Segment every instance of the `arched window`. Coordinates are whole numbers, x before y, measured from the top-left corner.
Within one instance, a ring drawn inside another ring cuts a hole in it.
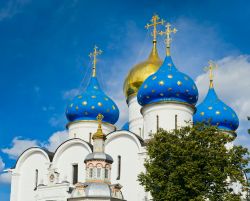
[[[122,156],[118,155],[118,159],[117,172],[117,179],[115,180],[120,180],[121,174],[121,157]]]
[[[100,178],[101,176],[101,168],[97,168],[97,178]]]
[[[94,164],[91,163],[87,164],[87,169],[86,170],[87,176],[85,176],[89,179],[93,177],[93,165]]]
[[[89,168],[89,178],[93,178],[93,168],[91,168],[93,167]]]
[[[35,172],[35,186],[34,190],[36,190],[38,185],[38,169],[36,169]]]
[[[106,165],[105,168],[105,179],[108,179],[109,177],[109,165]]]
[[[96,168],[97,166],[97,178],[101,178],[101,173],[102,165],[101,164],[97,164]]]
[[[72,178],[72,183],[75,184],[78,182],[78,164],[73,164],[72,167],[73,171]]]

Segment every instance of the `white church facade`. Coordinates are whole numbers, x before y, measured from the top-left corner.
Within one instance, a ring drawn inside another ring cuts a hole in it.
[[[86,90],[71,100],[66,109],[68,136],[68,140],[61,144],[53,153],[43,148],[36,147],[30,148],[20,155],[15,166],[11,171],[11,201],[79,201],[83,200],[102,201],[110,200],[115,201],[123,200],[132,201],[143,201],[150,200],[150,196],[139,183],[137,179],[138,174],[144,171],[143,163],[147,155],[145,146],[151,135],[161,128],[168,130],[179,128],[188,124],[212,119],[211,124],[216,125],[221,129],[231,135],[235,135],[239,124],[238,118],[235,112],[218,98],[213,85],[212,72],[213,65],[210,63],[210,83],[208,93],[205,99],[197,107],[198,95],[198,90],[192,78],[177,69],[172,60],[170,52],[171,34],[178,30],[171,28],[170,24],[166,24],[166,30],[159,33],[166,36],[166,58],[162,61],[158,55],[157,48],[157,25],[165,24],[155,15],[147,26],[153,28],[153,47],[148,59],[138,64],[132,68],[124,82],[124,92],[126,96],[129,113],[128,123],[121,129],[117,129],[115,125],[119,117],[119,110],[114,101],[105,94],[99,85],[96,73],[96,57],[101,53],[96,46],[92,54],[93,60],[92,75]]]

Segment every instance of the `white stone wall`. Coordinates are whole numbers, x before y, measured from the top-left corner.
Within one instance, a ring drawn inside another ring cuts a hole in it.
[[[132,201],[140,201],[144,200],[145,193],[143,187],[139,185],[137,178],[138,174],[144,169],[143,164],[144,159],[145,155],[145,151],[141,145],[138,139],[131,132],[123,131],[119,131],[111,134],[107,136],[106,145],[105,149],[107,154],[109,154],[113,157],[114,161],[112,165],[111,178],[111,184],[119,183],[123,186],[122,191],[125,200]],[[120,180],[117,180],[118,172],[118,155],[122,156],[121,157],[121,174]]]
[[[140,111],[141,110],[141,106],[139,104],[137,100],[137,96],[130,96],[128,100],[129,116],[128,114],[129,120],[129,130],[134,133],[140,136],[142,135],[143,125],[143,118]]]
[[[56,152],[52,162],[53,166],[57,171],[60,175],[59,178],[59,182],[63,181],[66,178],[71,184],[72,182],[73,171],[73,166],[74,164],[78,164],[78,181],[85,181],[85,165],[84,160],[87,155],[92,152],[92,151],[87,143],[79,139],[74,139],[66,142],[59,147]]]
[[[175,103],[163,103],[159,104],[152,104],[144,106],[141,111],[143,116],[144,121],[143,126],[144,124],[143,131],[143,138],[145,139],[149,139],[151,133],[156,133],[157,129],[157,114],[159,118],[159,128],[164,128],[162,129],[168,130],[175,129],[175,115],[177,115],[177,126],[178,128],[184,126],[185,126],[189,123],[186,122],[191,122],[193,121],[193,117],[194,109],[188,105]]]
[[[49,186],[45,186],[39,187],[36,193],[34,201],[46,201],[50,200],[61,201],[67,201],[67,198],[71,195],[68,193],[69,189],[69,184],[67,184],[63,183],[65,184],[60,184]]]
[[[98,126],[98,122],[96,121],[78,121],[80,122],[75,122],[68,125],[69,138],[71,139],[74,138],[79,138],[87,142],[91,142],[92,144],[92,136],[90,139],[90,133],[92,134],[91,137],[97,130]],[[116,130],[116,127],[113,125],[107,123],[103,123],[102,125],[102,129],[105,134],[107,134]]]
[[[17,162],[16,167],[12,172],[12,176],[13,180],[11,188],[11,201],[34,201],[35,193],[36,193],[35,189],[36,171],[37,168],[38,172],[38,182],[45,179],[45,177],[49,162],[49,159],[46,153],[42,150],[38,148],[32,148],[23,153]]]

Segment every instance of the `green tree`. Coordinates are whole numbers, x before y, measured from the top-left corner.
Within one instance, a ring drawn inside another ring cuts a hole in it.
[[[143,185],[145,189],[151,193],[154,201],[203,201],[207,198],[211,201],[233,201],[240,200],[240,195],[236,195],[231,188],[231,182],[237,181],[241,183],[244,191],[247,187],[247,183],[244,176],[244,171],[246,171],[249,160],[247,149],[240,146],[234,146],[228,150],[225,145],[233,140],[233,138],[222,132],[216,127],[210,126],[203,124],[199,124],[192,127],[190,126],[168,132],[160,129],[152,138],[147,145],[148,158],[145,162],[146,173],[141,173],[138,177],[139,182]]]

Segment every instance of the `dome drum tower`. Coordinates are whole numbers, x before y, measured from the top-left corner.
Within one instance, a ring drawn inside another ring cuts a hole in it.
[[[67,128],[69,132],[69,138],[79,138],[91,143],[92,135],[98,127],[98,123],[95,117],[100,113],[104,115],[103,124],[103,131],[105,135],[116,130],[116,128],[114,125],[117,121],[119,117],[119,110],[117,106],[112,99],[107,96],[102,90],[97,79],[96,74],[96,68],[97,56],[103,52],[94,47],[94,52],[89,55],[93,58],[92,75],[89,83],[85,91],[71,100],[67,107],[66,111],[66,115],[69,122],[67,125]]]
[[[164,102],[149,104],[144,106],[141,110],[141,111],[143,115],[144,123],[143,125],[144,129],[143,136],[144,134],[144,139],[148,139],[150,138],[150,134],[155,133],[156,133],[159,128],[161,128],[168,131],[182,127],[187,125],[188,122],[192,122],[194,111],[194,107],[190,105],[186,104],[181,104],[180,102],[176,102],[166,101],[168,102]]]
[[[95,120],[81,120],[70,123],[67,124],[67,127],[70,139],[75,138],[79,138],[91,143],[92,136],[95,132],[98,124]],[[106,134],[107,134],[116,130],[116,127],[113,125],[109,123],[105,122],[103,122],[102,127],[103,133]]]
[[[171,29],[169,23],[167,23],[165,32],[160,32],[161,35],[166,35],[166,40],[165,40],[167,47],[165,60],[158,70],[158,71],[148,77],[141,86],[138,92],[137,97],[139,103],[142,107],[141,112],[143,116],[144,123],[144,129],[143,131],[144,139],[149,139],[151,133],[155,133],[159,128],[163,128],[165,130],[171,130],[186,125],[193,120],[193,115],[195,111],[195,105],[198,99],[198,91],[196,86],[193,80],[187,75],[179,71],[175,66],[170,55],[170,44],[171,40],[170,35],[172,33],[176,33],[177,29]]]

